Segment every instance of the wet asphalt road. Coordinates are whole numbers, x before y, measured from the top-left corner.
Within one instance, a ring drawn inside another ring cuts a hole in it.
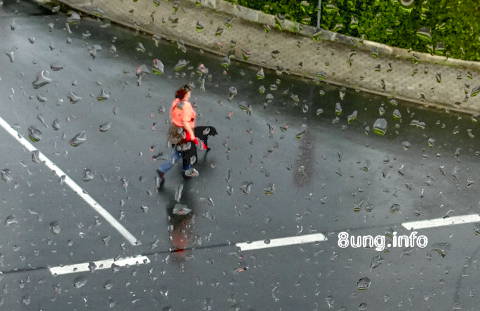
[[[153,40],[116,26],[89,19],[70,25],[71,34],[65,28],[65,15],[52,15],[28,3],[4,1],[0,14],[0,116],[26,137],[30,126],[41,130],[41,139],[33,144],[72,178],[143,243],[133,247],[116,230],[42,164],[32,162],[32,155],[4,131],[0,129],[1,170],[10,170],[0,181],[0,228],[1,310],[392,310],[478,310],[478,225],[468,224],[421,230],[429,239],[428,248],[394,248],[380,252],[370,249],[338,248],[336,233],[347,230],[354,235],[410,233],[401,227],[401,222],[479,213],[478,185],[480,148],[478,122],[469,116],[419,109],[406,103],[395,104],[389,99],[344,89],[343,100],[337,87],[296,79],[265,70],[265,80],[256,80],[257,69],[234,62],[226,72],[220,65],[222,59],[187,47],[186,54],[171,42]],[[216,125],[220,135],[211,138],[212,151],[205,157],[200,153],[200,177],[184,182],[177,168],[169,172],[164,189],[158,194],[155,188],[155,169],[168,153],[164,140],[168,124],[168,109],[176,87],[194,82],[193,100],[200,115],[198,124]],[[52,277],[46,267],[142,254],[150,256],[151,264]],[[323,232],[329,240],[317,243],[241,252],[234,243],[300,235]],[[165,63],[165,75],[146,74],[138,86],[135,68],[145,63],[150,69],[153,57]],[[189,216],[172,215],[178,184],[185,183],[181,202],[193,210]],[[388,122],[387,135],[374,135],[372,126],[381,113]],[[48,70],[52,82],[35,90],[32,84],[40,70]],[[211,73],[202,92],[196,68],[202,62]],[[84,130],[88,141],[74,148],[68,141]],[[190,62],[186,69],[175,72],[174,67],[181,58]],[[367,277],[371,282],[368,289],[358,289],[358,280]],[[111,95],[106,101],[96,100],[102,89]],[[235,86],[239,93],[229,101],[229,87]],[[98,131],[100,125],[111,121],[111,128],[105,132]],[[93,172],[94,178],[84,182],[85,168]],[[348,124],[347,117],[357,109],[358,118]],[[391,117],[395,108],[403,115],[399,121]],[[340,103],[343,111],[336,117],[335,103]],[[72,92],[82,99],[72,104]],[[265,95],[258,92],[261,85],[266,87]]]

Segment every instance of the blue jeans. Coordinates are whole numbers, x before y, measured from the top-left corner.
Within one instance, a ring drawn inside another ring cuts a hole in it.
[[[166,161],[164,162],[160,165],[158,170],[163,173],[165,173],[169,171],[178,161],[183,159],[182,154],[182,153],[178,151],[174,148],[172,148],[171,151],[170,158]],[[189,163],[187,166],[184,162],[183,167],[184,172],[192,167]]]

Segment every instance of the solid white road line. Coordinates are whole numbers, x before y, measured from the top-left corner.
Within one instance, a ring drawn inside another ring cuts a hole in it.
[[[64,179],[64,183],[66,184],[109,223],[132,245],[140,245],[141,243],[121,224],[107,211],[87,193],[74,181],[67,175],[55,164],[46,157],[43,153],[39,151],[38,159],[41,161],[59,177]],[[1,117],[0,118],[0,126],[3,128],[23,146],[30,152],[38,151],[27,139],[22,136]]]
[[[249,242],[241,243],[236,243],[236,246],[240,248],[241,251],[244,251],[260,249],[276,247],[292,245],[318,242],[327,240],[326,236],[320,233],[312,234],[299,236],[287,237],[283,238],[271,239],[269,242],[264,240],[258,241]]]
[[[413,230],[429,228],[461,224],[471,223],[476,222],[480,222],[480,215],[476,214],[471,215],[457,216],[427,220],[410,222],[402,223],[402,226],[409,230]]]
[[[48,269],[52,275],[61,275],[74,273],[85,272],[92,270],[97,270],[110,269],[114,265],[119,267],[140,265],[143,264],[149,264],[150,262],[149,258],[145,256],[138,256],[134,257],[131,257],[115,259],[109,259],[90,262],[63,266],[52,267]]]

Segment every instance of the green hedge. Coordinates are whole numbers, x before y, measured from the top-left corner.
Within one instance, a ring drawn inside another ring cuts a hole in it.
[[[403,48],[461,59],[480,61],[480,0],[322,0],[321,28],[348,35]],[[318,0],[229,0],[228,1],[276,15],[282,15],[286,18],[305,24],[316,25]]]

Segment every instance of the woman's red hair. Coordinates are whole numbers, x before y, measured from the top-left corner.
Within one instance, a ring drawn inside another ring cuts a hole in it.
[[[191,91],[191,87],[188,85],[186,85],[176,91],[175,96],[175,98],[177,98],[181,100],[184,98],[187,93]]]

